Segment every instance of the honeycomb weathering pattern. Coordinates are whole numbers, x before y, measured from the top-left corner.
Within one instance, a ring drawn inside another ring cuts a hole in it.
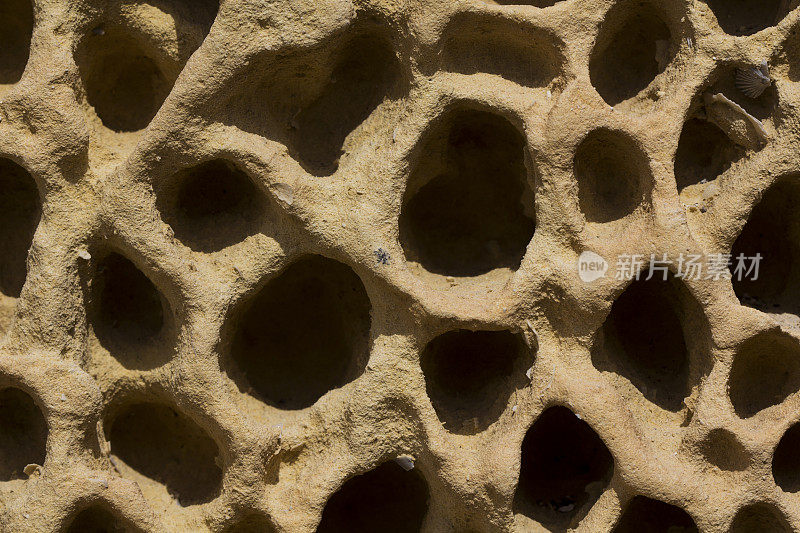
[[[5,531],[334,531],[363,530],[484,531],[635,531],[640,527],[710,532],[800,529],[800,394],[800,270],[796,207],[799,188],[800,10],[789,0],[531,0],[524,2],[393,0],[4,0],[0,6],[0,495],[0,527]],[[576,269],[579,254],[589,250],[611,261],[619,254],[725,254],[732,250],[766,255],[758,282],[707,279],[629,282],[610,276],[585,284]],[[755,151],[731,140],[750,131],[740,115],[727,134],[715,125],[703,95],[721,92],[763,123],[769,141]],[[736,91],[735,72],[767,60],[774,83],[755,101]]]

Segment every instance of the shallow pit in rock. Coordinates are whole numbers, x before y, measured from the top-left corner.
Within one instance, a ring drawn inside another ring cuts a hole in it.
[[[758,533],[762,532],[777,533],[789,533],[793,530],[786,519],[780,511],[770,504],[762,503],[748,505],[737,512],[728,533]]]
[[[667,66],[676,52],[670,28],[665,21],[665,17],[656,3],[625,0],[614,5],[607,14],[599,33],[590,58],[589,70],[592,84],[608,105],[614,106],[635,96],[647,87]]]
[[[800,343],[795,337],[778,330],[773,330],[760,333],[742,343],[736,351],[729,378],[728,387],[730,398],[737,415],[743,418],[749,418],[762,410],[782,402],[790,395],[800,390]]]
[[[317,533],[342,533],[390,531],[394,533],[415,533],[419,532],[428,509],[429,491],[427,483],[417,468],[407,471],[402,468],[394,461],[389,461],[368,472],[347,480],[338,491],[331,496],[325,506]]]
[[[638,533],[642,532],[655,533],[698,533],[699,531],[692,517],[682,508],[660,501],[641,496],[636,496],[628,504],[611,533]]]
[[[171,90],[174,80],[164,72],[155,58],[145,50],[142,44],[121,27],[113,26],[102,31],[91,32],[85,36],[76,53],[76,61],[84,84],[86,99],[105,127],[116,132],[134,132],[146,128],[161,106]]]
[[[81,511],[72,521],[66,531],[66,533],[144,533],[141,529],[135,527],[125,520],[115,515],[106,505],[100,504],[95,504]]]
[[[688,300],[686,292],[680,281],[670,273],[666,281],[659,272],[651,280],[646,280],[646,275],[632,282],[614,302],[592,348],[592,363],[599,370],[620,376],[632,384],[649,401],[668,411],[676,412],[680,410],[690,390],[691,356],[683,323],[698,312],[686,304]]]
[[[258,221],[266,206],[264,197],[247,174],[231,162],[219,158],[199,164],[176,173],[167,185],[159,189],[157,205],[163,219],[172,229],[177,238],[194,250],[208,253],[217,251],[242,241],[258,231]]]
[[[222,471],[218,465],[219,448],[213,439],[190,418],[165,404],[146,402],[131,404],[120,409],[106,424],[108,438],[113,456],[125,465],[121,473],[138,481],[146,497],[165,490],[184,507],[209,502],[218,496],[222,479]]]
[[[164,364],[171,353],[167,344],[173,327],[170,307],[166,299],[147,276],[129,259],[117,252],[108,252],[104,254],[96,254],[97,260],[89,294],[88,317],[94,334],[99,344],[127,368],[147,369]]]
[[[502,414],[512,393],[531,383],[524,372],[532,366],[532,360],[522,339],[508,331],[478,331],[456,330],[438,336],[427,344],[421,355],[421,365],[425,378],[427,391],[439,419],[448,431],[463,434],[473,434],[484,430]]]
[[[588,222],[603,223],[612,222],[627,217],[639,208],[644,208],[649,204],[653,181],[648,158],[638,147],[632,138],[621,132],[603,128],[592,131],[579,145],[574,156],[574,170],[578,185],[579,206]]]
[[[740,159],[744,154],[744,150],[733,142],[721,129],[709,121],[696,118],[691,118],[685,122],[679,141],[675,158],[674,169],[677,186],[679,192],[687,187],[701,182],[714,180],[728,169],[732,163]]]
[[[454,17],[443,32],[442,43],[442,60],[446,70],[466,74],[487,73],[497,75],[524,86],[531,87],[547,87],[562,74],[564,60],[555,37],[542,30],[521,26],[508,20],[482,17],[468,12]]]

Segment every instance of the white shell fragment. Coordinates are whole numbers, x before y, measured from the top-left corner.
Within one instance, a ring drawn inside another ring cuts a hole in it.
[[[736,70],[736,87],[744,94],[749,97],[754,99],[759,97],[772,83],[767,62],[763,61],[758,67],[740,68]]]
[[[293,188],[289,185],[284,183],[277,183],[274,187],[275,194],[277,198],[288,205],[292,205],[294,200]]]
[[[768,133],[761,122],[736,103],[720,93],[715,94],[705,93],[704,102],[708,120],[716,125],[735,143],[747,149],[757,150],[763,147],[769,140]]]
[[[402,455],[395,458],[395,462],[405,471],[411,471],[415,466],[415,460],[413,456],[407,455]]]
[[[77,253],[78,257],[86,261],[92,260],[91,259],[91,255],[87,249],[79,249]]]

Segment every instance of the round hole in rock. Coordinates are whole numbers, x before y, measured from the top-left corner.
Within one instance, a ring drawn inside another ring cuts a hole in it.
[[[642,204],[649,201],[652,187],[652,178],[647,158],[636,145],[634,141],[623,133],[606,129],[598,129],[590,133],[578,146],[574,159],[574,170],[578,185],[579,206],[588,222],[604,223],[620,219],[632,213]]]
[[[529,187],[525,162],[525,137],[505,118],[486,111],[460,108],[448,112],[435,123],[424,139],[406,189],[399,221],[400,241],[407,258],[418,263],[429,272],[450,276],[475,276],[500,268],[517,269],[535,230],[533,210],[533,192]]]
[[[562,530],[575,524],[583,517],[605,489],[613,474],[614,462],[612,455],[592,428],[566,407],[556,406],[545,410],[528,431],[522,443],[522,455],[519,482],[514,499],[514,512],[537,521],[549,530]]]
[[[782,0],[703,0],[714,14],[721,28],[730,35],[741,36],[751,35],[764,29],[778,24],[789,12],[789,2]]]
[[[306,171],[316,176],[329,176],[337,171],[347,137],[385,100],[397,93],[402,78],[400,65],[391,42],[381,31],[368,29],[356,32],[331,61],[336,65],[330,75],[330,81],[323,86],[318,96],[291,119],[293,133],[290,151]],[[293,82],[308,83],[304,78]]]
[[[132,525],[127,521],[116,516],[104,505],[99,504],[95,504],[81,511],[74,519],[66,531],[66,533],[139,533],[143,530]]]
[[[547,32],[524,27],[515,22],[466,12],[453,17],[443,33],[442,59],[447,70],[466,74],[487,73],[497,75],[524,86],[535,87],[546,87],[561,74],[564,60],[559,52],[556,39]]]
[[[164,362],[165,351],[158,349],[165,327],[169,306],[149,278],[138,269],[130,260],[118,253],[112,252],[98,259],[95,276],[91,285],[91,302],[88,313],[97,340],[127,368],[150,368]]]
[[[764,193],[761,200],[753,209],[747,222],[732,247],[733,264],[739,256],[750,258],[760,255],[758,278],[754,280],[753,275],[741,276],[735,275],[732,280],[734,291],[742,304],[770,313],[789,313],[800,314],[800,262],[800,218],[795,213],[797,203],[800,199],[800,176],[794,175],[780,179]]]
[[[0,481],[7,481],[15,479],[25,479],[24,469],[29,464],[44,465],[48,432],[48,427],[43,415],[31,396],[19,389],[11,387],[0,390]]]
[[[438,417],[449,432],[471,434],[484,430],[499,417],[506,407],[510,396],[517,388],[521,388],[530,383],[525,374],[532,364],[524,343],[519,337],[508,331],[479,331],[457,330],[443,334],[429,342],[421,354],[421,365],[425,378],[427,391]]]
[[[223,533],[273,533],[277,531],[270,520],[266,516],[259,513],[250,513],[234,523],[225,529]]]
[[[704,181],[711,181],[726,171],[732,163],[744,156],[744,150],[734,143],[715,125],[709,121],[693,118],[685,122],[680,138],[675,158],[674,169],[678,190],[682,190],[686,187]]]
[[[389,461],[366,473],[350,479],[327,501],[316,533],[368,533],[382,531],[419,533],[428,508],[429,490],[426,481],[416,468],[407,472],[393,461]]]
[[[257,232],[256,224],[264,205],[263,197],[247,174],[228,161],[217,159],[184,170],[174,176],[169,186],[159,191],[157,205],[165,222],[171,226],[176,237],[193,249],[204,252],[214,252],[241,241]]]
[[[140,44],[123,30],[117,27],[108,27],[102,35],[94,31],[83,38],[76,59],[84,85],[87,100],[106,128],[118,132],[132,132],[146,128],[170,92],[174,81],[167,78],[153,58],[148,55]]]
[[[644,531],[651,533],[690,533],[699,531],[692,517],[684,510],[679,507],[641,496],[636,496],[629,503],[614,529],[612,533],[638,533]]]
[[[794,425],[784,434],[774,452],[772,463],[772,470],[775,481],[782,490],[786,492],[795,493],[800,492],[800,455],[797,450],[800,450],[800,423]]]
[[[19,81],[28,62],[34,21],[32,0],[4,0],[0,5],[0,21],[2,21],[2,31],[0,31],[0,85],[10,85]]]
[[[41,216],[41,200],[37,186],[31,175],[22,167],[8,159],[0,158],[0,294],[13,298],[19,297],[27,275],[27,256]]]
[[[308,256],[295,262],[266,284],[245,307],[236,325],[231,350],[233,364],[230,373],[241,389],[279,409],[302,409],[310,406],[330,390],[339,388],[363,373],[368,358],[371,304],[360,279],[351,268],[334,260],[318,256]]]
[[[650,401],[662,408],[673,412],[680,410],[689,391],[690,358],[683,329],[681,318],[685,313],[681,298],[679,282],[670,274],[665,282],[659,273],[650,280],[641,279],[635,281],[616,299],[592,349],[592,361],[596,368],[622,376],[631,383]]]
[[[663,15],[653,2],[624,1],[616,4],[608,13],[602,25],[590,58],[589,66],[591,83],[607,104],[614,106],[637,95],[651,83],[657,75],[664,71],[674,55],[671,31],[663,19]]]
[[[748,468],[751,462],[752,458],[749,452],[733,433],[723,428],[716,428],[710,432],[700,444],[699,449],[706,461],[720,469],[726,471],[742,471]]]
[[[107,425],[112,454],[125,464],[121,472],[139,482],[144,495],[159,498],[163,488],[183,506],[209,502],[219,495],[222,473],[217,463],[219,451],[216,443],[194,421],[168,406],[157,403],[137,403],[122,408]]]
[[[793,531],[783,514],[771,505],[763,503],[748,505],[738,511],[729,529],[729,533],[759,533],[763,532],[776,533],[788,533]]]
[[[776,330],[761,333],[743,342],[736,352],[730,373],[728,387],[730,398],[737,415],[743,418],[749,418],[764,409],[783,402],[788,396],[800,390],[800,345],[796,339],[785,333]]]

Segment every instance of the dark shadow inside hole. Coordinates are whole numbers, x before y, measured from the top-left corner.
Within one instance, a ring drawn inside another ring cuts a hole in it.
[[[386,99],[392,95],[401,77],[401,69],[393,47],[389,40],[373,32],[354,36],[341,50],[329,79],[313,102],[299,110],[292,120],[292,129],[290,152],[308,172],[316,176],[328,176],[336,172],[346,138]]]
[[[421,365],[425,378],[427,391],[438,417],[448,431],[461,434],[473,434],[484,430],[500,416],[507,406],[510,395],[516,390],[530,383],[525,374],[532,364],[524,343],[519,337],[508,331],[479,331],[455,330],[436,337],[426,346],[421,355]]]
[[[590,133],[578,146],[574,160],[575,175],[578,182],[579,205],[588,222],[604,223],[620,219],[632,213],[641,205],[649,201],[652,187],[652,179],[647,158],[638,148],[632,139],[619,132],[605,129],[598,129]]]
[[[29,464],[44,465],[48,432],[48,427],[43,415],[31,396],[21,390],[14,388],[7,388],[0,391],[0,481],[7,481],[15,479],[25,479],[24,469]]]
[[[443,61],[447,70],[464,74],[487,73],[498,75],[521,85],[532,87],[546,87],[561,73],[563,60],[557,48],[555,39],[543,31],[524,28],[515,23],[475,16],[471,13],[464,13],[454,18],[444,32],[443,43]]]
[[[65,533],[139,533],[143,531],[139,528],[132,526],[129,522],[114,515],[105,505],[96,504],[82,510],[74,519]]]
[[[785,492],[795,493],[800,492],[800,452],[800,423],[794,425],[784,434],[774,452],[772,463],[772,468],[773,476],[777,485]]]
[[[139,131],[147,127],[171,90],[174,80],[168,78],[161,70],[154,59],[147,54],[139,43],[119,27],[108,28],[102,35],[93,32],[86,36],[80,46],[76,58],[84,84],[87,99],[106,128],[119,132]]]
[[[747,469],[751,462],[752,458],[749,452],[733,433],[723,428],[716,428],[710,432],[700,444],[699,449],[702,455],[706,461],[724,471],[742,471]]]
[[[129,260],[120,254],[113,252],[97,260],[96,274],[91,284],[91,298],[88,312],[94,333],[101,345],[113,355],[127,368],[150,368],[164,363],[169,351],[163,348],[165,333],[168,328],[169,307],[153,283]]]
[[[734,143],[715,125],[709,121],[693,118],[685,122],[680,138],[676,154],[674,169],[678,190],[682,191],[685,187],[705,181],[711,181],[726,171],[732,163],[740,159],[744,154],[744,150]]]
[[[750,505],[739,510],[732,523],[729,533],[759,533],[763,532],[776,533],[788,533],[793,531],[788,522],[781,512],[771,505],[762,503]]]
[[[777,330],[761,333],[745,341],[737,350],[731,370],[728,386],[731,401],[738,416],[742,418],[749,418],[764,409],[783,402],[789,395],[800,390],[800,345],[796,339],[785,333]]]
[[[653,533],[695,533],[699,531],[692,517],[684,510],[679,507],[641,496],[636,496],[629,503],[614,529],[612,533],[638,533],[642,532]]]
[[[27,275],[27,259],[32,240],[40,219],[42,206],[37,186],[31,175],[22,167],[10,160],[0,158],[0,293],[6,296],[15,298],[19,297]]]
[[[598,370],[616,373],[630,381],[648,400],[669,411],[679,411],[689,391],[690,358],[681,318],[684,314],[684,307],[681,300],[679,282],[670,274],[667,281],[663,281],[661,274],[656,274],[650,281],[643,279],[635,281],[616,299],[592,349],[592,362]]]
[[[590,426],[565,407],[557,406],[545,410],[528,431],[522,443],[522,456],[519,482],[514,499],[514,512],[528,517],[539,522],[551,531],[562,530],[574,525],[585,516],[589,509],[599,497],[612,477],[614,466],[613,457],[599,437]]]
[[[400,240],[407,258],[418,263],[429,272],[442,275],[475,276],[500,268],[517,269],[535,230],[533,210],[533,192],[529,186],[525,164],[525,138],[507,119],[488,112],[468,109],[459,109],[448,113],[437,121],[424,140],[407,187],[399,220]]]
[[[225,529],[223,533],[274,533],[277,531],[270,520],[265,516],[259,513],[250,513],[234,523]]]
[[[157,205],[165,222],[171,226],[176,237],[192,249],[208,253],[217,251],[242,241],[258,231],[257,224],[265,203],[263,196],[253,183],[247,174],[228,161],[218,159],[203,163],[180,172],[174,176],[171,185],[159,192]]]
[[[209,502],[219,495],[222,472],[216,461],[219,451],[215,442],[191,419],[165,405],[153,403],[139,403],[124,408],[112,419],[108,433],[112,453],[128,466],[140,474],[166,486],[169,493],[183,506]]]
[[[720,26],[727,34],[737,36],[751,35],[766,28],[776,25],[787,15],[790,10],[797,6],[796,1],[788,2],[781,0],[703,0],[709,7],[715,15]]]
[[[28,62],[34,21],[32,0],[4,0],[0,5],[0,19],[3,25],[0,34],[0,85],[13,84],[19,81]]]
[[[754,280],[753,275],[743,276],[741,280],[737,274],[732,280],[735,293],[742,304],[770,313],[787,313],[800,314],[800,247],[800,217],[795,216],[796,206],[800,200],[800,176],[794,175],[780,179],[765,192],[761,200],[753,209],[747,222],[732,247],[734,263],[741,254],[748,259],[760,254],[762,258],[759,264],[758,278]]]
[[[426,481],[417,469],[406,471],[393,461],[389,461],[371,471],[348,480],[342,486],[327,502],[316,533],[370,533],[374,532],[411,533],[419,532],[428,509],[429,491]]]
[[[592,84],[604,100],[612,107],[635,96],[649,85],[657,75],[664,71],[675,53],[671,32],[663,19],[662,13],[651,3],[634,2],[629,1],[620,3],[611,9],[602,25],[594,48],[591,55],[589,69]]]
[[[326,393],[353,380],[363,372],[368,358],[371,304],[360,278],[347,265],[319,256],[310,256],[299,260],[269,282],[246,306],[237,324],[231,348],[234,367],[229,371],[243,392],[250,392],[260,399],[280,409],[302,409],[310,406]]]

